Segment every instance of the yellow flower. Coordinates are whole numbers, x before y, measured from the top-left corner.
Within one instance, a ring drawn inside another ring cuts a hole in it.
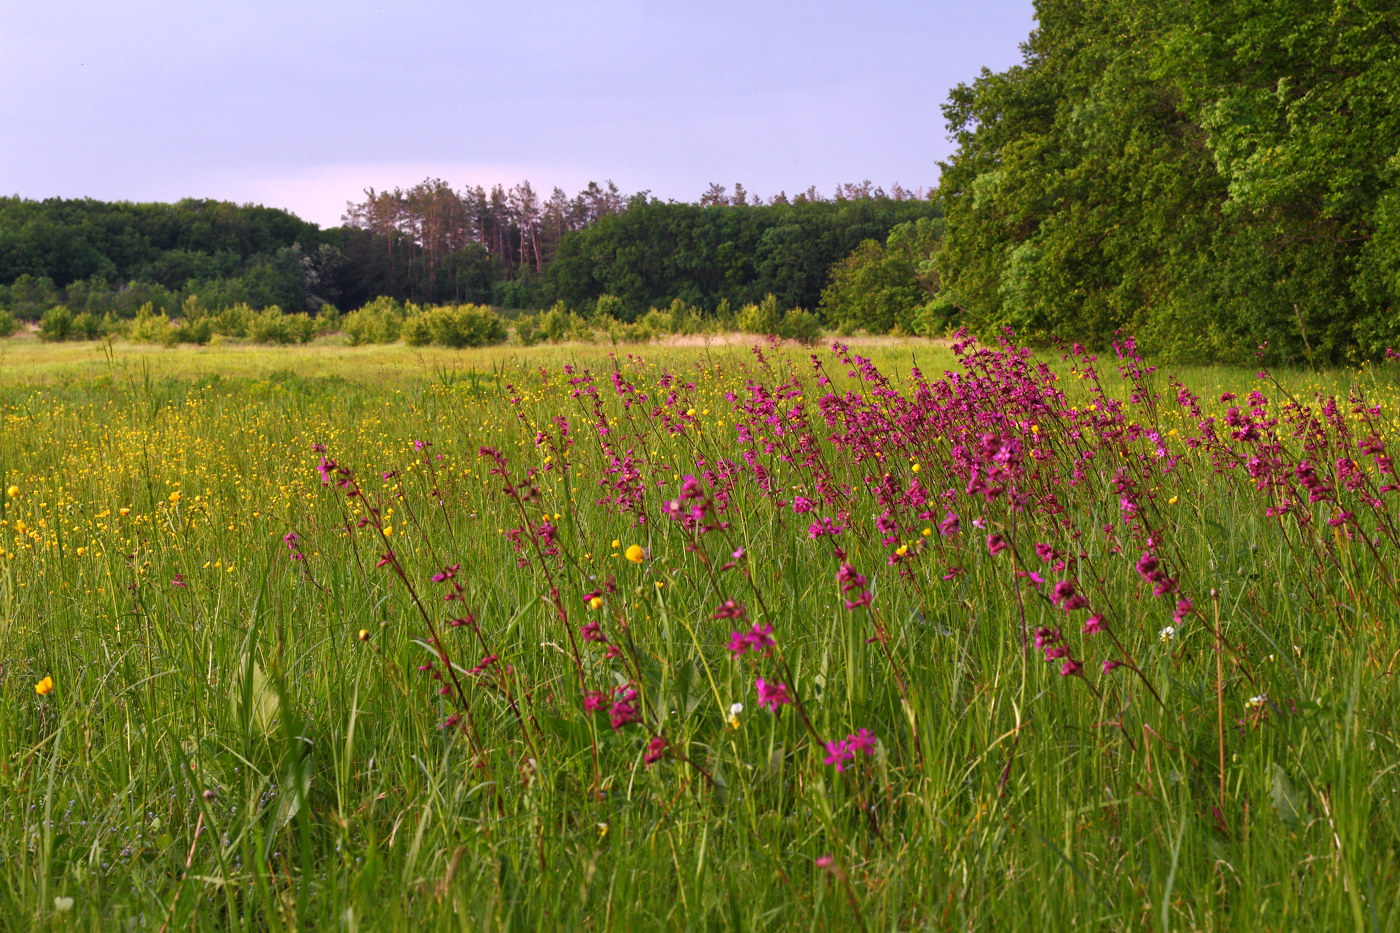
[[[636,544],[632,544],[627,547],[624,553],[625,558],[629,561],[635,563],[641,563],[645,557],[645,553],[642,547]]]
[[[914,463],[911,468],[912,472],[918,474],[921,470],[921,465],[918,463]]]
[[[906,556],[909,550],[908,545],[902,545],[896,549],[896,554],[901,557]]]
[[[18,496],[20,492],[20,488],[16,485],[10,485],[6,490],[7,497],[13,498]]]
[[[370,636],[369,630],[365,629],[360,629],[357,634],[358,640],[362,641],[367,641]]]
[[[169,494],[168,500],[172,503],[178,503],[181,498],[181,494],[178,490]]]
[[[598,596],[595,596],[590,599],[589,604],[590,608],[595,609],[595,610],[601,608],[603,604],[602,598]]]
[[[925,527],[927,528],[922,529],[921,534],[923,537],[927,537],[931,536],[932,532],[931,528]]]
[[[613,549],[617,549],[621,547],[620,540],[616,539],[612,539],[611,546]]]
[[[123,507],[118,510],[120,516],[125,516],[129,515],[131,510],[129,508]]]
[[[35,693],[41,696],[45,696],[52,692],[54,688],[54,682],[51,676],[46,676],[34,685]]]

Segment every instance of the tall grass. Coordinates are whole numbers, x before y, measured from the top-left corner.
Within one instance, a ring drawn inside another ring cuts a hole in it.
[[[1397,927],[1396,546],[1387,452],[1394,437],[1395,381],[1385,373],[1189,372],[1177,386],[1139,361],[1047,352],[1045,368],[1014,346],[908,344],[864,350],[652,348],[635,355],[565,345],[522,354],[374,348],[202,349],[167,353],[19,346],[0,370],[0,490],[6,490],[0,540],[0,928],[163,929],[648,928],[840,929],[1385,929]]]

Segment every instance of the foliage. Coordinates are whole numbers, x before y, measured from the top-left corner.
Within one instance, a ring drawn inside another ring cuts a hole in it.
[[[392,343],[398,340],[406,314],[404,306],[392,298],[380,297],[360,308],[345,315],[340,326],[352,346]]]
[[[42,315],[38,332],[39,339],[50,342],[58,342],[70,339],[73,335],[74,316],[70,309],[63,305],[59,305],[51,308]]]
[[[561,238],[556,261],[545,270],[546,291],[576,310],[594,306],[605,295],[619,303],[605,312],[625,320],[634,320],[650,308],[666,308],[674,299],[712,311],[722,299],[733,304],[758,303],[766,293],[774,293],[783,306],[816,307],[830,267],[865,238],[882,238],[898,223],[937,215],[937,208],[925,201],[881,198],[714,207],[663,202],[636,196],[624,211]]]
[[[305,313],[286,314],[280,308],[273,306],[252,314],[248,318],[247,335],[253,342],[267,344],[293,344],[308,343],[316,334],[315,320]]]
[[[8,337],[16,333],[19,327],[19,321],[11,312],[3,308],[0,308],[0,338]]]
[[[891,229],[886,244],[867,239],[832,268],[829,283],[823,291],[818,309],[825,320],[842,334],[851,334],[861,331],[875,334],[915,332],[915,309],[927,303],[937,291],[930,258],[941,235],[941,223],[935,218],[921,218],[916,221],[900,224]]]
[[[1119,0],[1093,5],[1041,0],[1022,64],[955,89],[944,110],[960,149],[944,168],[939,194],[949,228],[937,260],[945,299],[965,309],[964,322],[977,329],[997,326],[1103,344],[1119,329],[1129,328],[1162,357],[1240,360],[1268,342],[1267,359],[1337,360],[1355,349],[1372,356],[1391,341],[1393,308],[1400,291],[1400,198],[1394,154],[1400,146],[1400,112],[1392,105],[1400,77],[1400,12],[1392,4],[1268,3],[1258,0],[1145,5]]]
[[[126,337],[133,342],[165,345],[169,346],[175,343],[176,337],[175,329],[168,314],[155,312],[152,304],[146,304],[139,310],[127,328]]]
[[[505,342],[507,335],[506,326],[490,307],[467,304],[463,305],[434,307],[425,313],[433,343],[449,348],[483,347]]]

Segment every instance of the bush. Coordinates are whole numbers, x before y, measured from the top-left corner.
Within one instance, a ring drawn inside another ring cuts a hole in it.
[[[152,303],[147,302],[137,313],[127,330],[127,336],[132,342],[170,345],[175,342],[175,330],[167,314],[154,314]]]
[[[822,332],[822,325],[819,317],[814,313],[801,308],[795,308],[787,311],[783,316],[779,329],[779,334],[784,338],[810,345],[820,337]]]
[[[427,320],[433,343],[453,348],[488,346],[504,342],[507,336],[506,327],[494,310],[485,306],[467,304],[458,306],[444,306],[431,309],[423,315]]]
[[[0,309],[0,338],[8,337],[14,334],[18,328],[18,319],[6,309]]]
[[[406,345],[418,347],[426,346],[433,342],[433,333],[429,322],[429,318],[433,311],[429,311],[408,316],[404,319],[400,331],[400,337]]]
[[[68,340],[72,335],[74,316],[68,307],[60,305],[51,308],[42,315],[38,335],[41,340],[53,342]]]
[[[326,303],[319,308],[315,316],[316,332],[318,336],[334,333],[340,329],[342,316],[338,308],[332,304]]]
[[[248,305],[239,303],[224,309],[209,316],[213,333],[228,337],[248,337],[250,320],[256,315]]]
[[[258,343],[284,345],[309,342],[315,335],[315,322],[306,313],[286,314],[277,306],[273,305],[251,316],[248,325],[248,337]]]
[[[88,310],[76,315],[73,319],[70,339],[79,340],[96,340],[103,336],[104,332],[101,319]]]
[[[513,323],[517,339],[523,347],[533,346],[541,342],[544,338],[539,325],[539,315],[522,315]]]
[[[361,308],[344,316],[341,327],[352,345],[385,344],[397,341],[406,315],[405,307],[392,298],[380,297]],[[408,308],[415,307],[409,304]]]
[[[911,323],[911,328],[914,334],[925,337],[937,337],[945,335],[953,328],[953,322],[958,311],[956,306],[944,300],[934,299],[916,307]]]
[[[130,326],[129,320],[123,318],[113,311],[108,311],[103,316],[101,323],[103,334],[109,336],[125,336]]]
[[[763,335],[777,335],[781,329],[782,319],[775,296],[770,292],[759,305],[749,304],[739,310],[736,321],[740,330],[749,333]]]
[[[199,317],[183,321],[180,326],[174,329],[174,342],[185,344],[204,345],[209,343],[214,333],[214,322],[212,316],[204,315]]]

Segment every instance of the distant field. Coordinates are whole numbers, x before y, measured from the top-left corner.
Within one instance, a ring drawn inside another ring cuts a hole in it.
[[[920,341],[850,340],[850,354],[722,339],[709,346],[568,344],[461,351],[320,341],[301,347],[44,344],[24,335],[0,343],[0,925],[118,929],[1328,929],[1400,927],[1400,790],[1397,482],[1392,464],[1400,390],[1390,369],[1266,374],[1220,368],[1148,373],[1140,364]]]

